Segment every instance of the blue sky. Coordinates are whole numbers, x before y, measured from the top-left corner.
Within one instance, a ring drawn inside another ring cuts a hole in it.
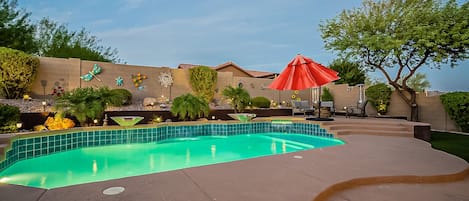
[[[32,19],[38,20],[45,16],[66,25],[72,30],[79,30],[83,27],[101,40],[103,45],[118,49],[120,58],[133,65],[158,66],[174,67],[182,63],[201,64],[214,66],[231,60],[246,69],[275,72],[281,72],[289,61],[298,53],[305,55],[320,63],[327,65],[335,58],[334,54],[325,50],[319,31],[319,24],[324,20],[333,18],[343,10],[361,6],[361,0],[249,0],[204,0],[192,1],[170,0],[84,0],[77,1],[56,0],[19,0],[19,6],[32,13]],[[452,69],[446,65],[440,70],[420,70],[419,72],[425,73],[432,86],[431,90],[452,91],[469,91],[469,60]],[[376,72],[373,76],[382,76]]]

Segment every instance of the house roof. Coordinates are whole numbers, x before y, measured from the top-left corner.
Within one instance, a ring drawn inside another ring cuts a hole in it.
[[[251,70],[247,70],[248,73],[257,78],[264,78],[272,76],[278,75],[278,73],[269,72],[257,71]]]
[[[211,66],[206,66],[212,68],[217,71],[219,71],[223,69],[231,66],[245,73],[251,77],[260,78],[265,78],[273,76],[274,76],[278,73],[269,72],[257,71],[251,70],[247,70],[239,66],[233,62],[230,61],[216,66],[215,67]],[[179,64],[178,67],[180,69],[187,69],[199,66],[205,66],[207,65],[189,64]]]

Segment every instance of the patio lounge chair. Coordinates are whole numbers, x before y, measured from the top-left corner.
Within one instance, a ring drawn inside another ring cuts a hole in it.
[[[292,116],[294,116],[296,112],[297,113],[303,113],[305,117],[306,115],[306,113],[309,112],[314,112],[314,108],[312,108],[307,100],[302,101],[298,101],[292,100]]]
[[[367,116],[366,111],[366,106],[368,102],[368,100],[364,100],[366,101],[362,102],[363,103],[357,102],[357,106],[347,106],[346,111],[346,118],[350,118],[351,115],[362,117],[366,117]]]

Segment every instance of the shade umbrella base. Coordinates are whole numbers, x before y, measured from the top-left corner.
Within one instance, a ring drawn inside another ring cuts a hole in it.
[[[332,118],[315,117],[310,117],[306,118],[306,120],[315,121],[334,121],[334,119]]]

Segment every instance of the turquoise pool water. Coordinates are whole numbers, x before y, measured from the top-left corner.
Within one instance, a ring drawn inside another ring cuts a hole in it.
[[[338,139],[317,137],[309,135],[277,133],[264,133],[262,134],[248,134],[229,136],[206,136],[183,138],[176,138],[149,143],[138,143],[82,148],[24,160],[17,162],[0,173],[0,182],[48,189],[86,183],[147,174],[205,165],[234,161],[271,155],[344,144]]]

